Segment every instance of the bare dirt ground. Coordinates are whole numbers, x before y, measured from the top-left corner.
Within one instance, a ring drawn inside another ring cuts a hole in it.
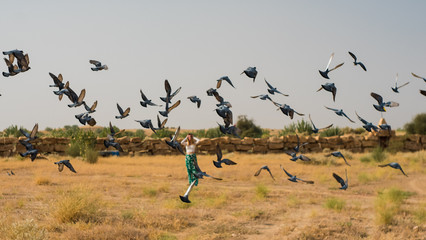
[[[426,152],[389,154],[384,162],[398,161],[409,177],[402,175],[400,171],[390,168],[378,168],[376,162],[361,162],[360,158],[367,154],[344,153],[352,166],[344,165],[343,160],[327,157],[322,154],[307,155],[313,159],[313,163],[291,162],[286,154],[253,155],[230,153],[224,156],[238,163],[234,166],[225,166],[219,170],[212,165],[213,155],[198,155],[199,166],[206,172],[224,180],[203,179],[190,195],[191,205],[180,202],[179,195],[183,195],[188,185],[184,156],[120,157],[100,158],[98,164],[89,164],[79,159],[70,159],[78,173],[74,174],[66,169],[59,173],[53,162],[65,158],[52,155],[48,160],[37,160],[33,162],[27,159],[12,158],[0,159],[0,209],[0,239],[222,239],[425,239],[426,233],[425,213],[426,209]],[[379,221],[377,209],[378,192],[391,188],[401,190],[409,195],[387,225]],[[289,182],[280,167],[280,163],[288,171],[303,179],[316,181],[314,185]],[[345,169],[348,169],[349,187],[346,191],[338,189],[339,185],[332,176],[333,171],[344,178]],[[256,178],[252,174],[263,165],[269,165],[275,181],[264,171]],[[341,208],[327,207],[327,202],[334,200],[343,204]],[[6,175],[11,169],[15,176]]]

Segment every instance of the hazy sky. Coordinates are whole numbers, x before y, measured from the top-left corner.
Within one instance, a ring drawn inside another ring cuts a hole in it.
[[[173,90],[181,86],[183,90],[173,99],[182,101],[181,105],[170,113],[167,126],[194,129],[216,127],[221,118],[214,112],[216,100],[206,95],[206,89],[215,87],[218,77],[228,75],[234,84],[236,90],[225,83],[218,91],[233,107],[234,120],[239,115],[246,115],[263,128],[279,128],[307,117],[309,112],[318,128],[333,123],[338,126],[361,127],[354,111],[367,120],[377,124],[381,114],[371,106],[376,103],[369,92],[375,92],[383,96],[386,101],[391,100],[401,103],[399,107],[390,109],[383,115],[394,128],[401,127],[417,114],[426,110],[426,97],[419,94],[419,89],[426,89],[426,83],[411,76],[411,72],[426,77],[426,44],[425,19],[426,1],[191,1],[20,1],[19,7],[14,1],[2,2],[0,50],[22,49],[29,54],[31,70],[8,78],[1,76],[0,89],[1,129],[14,125],[30,128],[37,122],[41,128],[80,124],[74,115],[83,112],[84,107],[68,109],[69,99],[65,98],[60,102],[47,85],[54,83],[47,73],[62,74],[64,78],[78,94],[85,87],[88,105],[98,100],[97,111],[92,115],[100,125],[106,126],[109,121],[120,128],[141,128],[134,120],[155,119],[160,107],[140,107],[140,89],[156,103],[161,103],[159,97],[165,95],[164,80],[168,78]],[[275,101],[288,104],[306,117],[295,116],[293,120],[281,113],[271,102],[249,97],[267,93],[264,78],[290,97],[272,96]],[[331,66],[344,62],[344,66],[330,73],[330,80],[325,81],[317,71],[325,68],[332,51],[336,54]],[[332,101],[331,92],[317,91],[324,82],[335,82],[337,89],[336,103]],[[95,59],[109,65],[109,71],[92,72],[88,60]],[[117,101],[123,108],[131,106],[130,116],[121,120],[115,119]],[[255,83],[240,72],[251,66],[256,66],[259,73]],[[356,123],[352,123],[328,110],[324,106],[343,109]],[[396,95],[391,89],[395,82],[395,74],[399,72],[399,83],[411,82]],[[354,52],[367,68],[367,72],[353,65],[348,51]],[[200,110],[186,98],[196,94],[202,101]],[[5,72],[8,67],[2,62],[0,70]]]

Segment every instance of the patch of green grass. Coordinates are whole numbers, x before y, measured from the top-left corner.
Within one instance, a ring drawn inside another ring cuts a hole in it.
[[[264,198],[266,198],[268,196],[269,190],[264,184],[259,183],[256,187],[256,196],[263,199]]]
[[[358,181],[363,184],[371,182],[377,180],[377,177],[374,175],[368,173],[362,172],[361,171],[358,175]]]
[[[346,203],[345,202],[344,200],[334,197],[330,197],[332,198],[327,198],[325,203],[324,206],[325,208],[335,210],[340,212],[344,207]]]
[[[5,220],[0,222],[0,234],[2,239],[6,239],[27,240],[41,240],[48,239],[47,231],[43,228],[38,226],[33,219],[25,219],[27,220],[12,223],[12,224]]]
[[[387,157],[387,155],[383,148],[379,147],[375,147],[377,148],[374,148],[372,152],[370,153],[370,157],[376,162],[383,162]]]
[[[156,197],[158,193],[157,189],[152,187],[146,187],[144,188],[143,189],[143,193],[145,196],[152,197]]]
[[[378,195],[375,201],[375,208],[377,216],[377,220],[379,224],[390,225],[394,223],[394,217],[401,211],[401,206],[408,197],[412,195],[411,193],[403,191],[397,188],[389,188],[378,192]]]

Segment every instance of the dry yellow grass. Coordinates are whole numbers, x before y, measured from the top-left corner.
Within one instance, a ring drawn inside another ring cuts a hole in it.
[[[236,239],[321,239],[328,238],[357,239],[361,238],[376,239],[419,239],[426,234],[425,212],[426,194],[424,184],[426,180],[426,152],[400,153],[387,156],[385,162],[398,161],[410,177],[405,177],[397,170],[390,168],[378,168],[375,162],[362,163],[358,160],[365,154],[351,154],[350,168],[338,159],[327,158],[322,154],[306,154],[317,162],[310,164],[289,161],[286,154],[254,155],[230,153],[224,155],[239,164],[234,166],[225,166],[221,169],[215,168],[212,163],[216,156],[198,155],[200,167],[211,175],[223,178],[223,182],[203,178],[191,194],[191,204],[183,204],[177,197],[185,192],[188,183],[183,156],[112,157],[99,159],[98,164],[89,164],[78,159],[70,159],[78,173],[74,174],[66,169],[60,173],[53,162],[63,158],[52,156],[47,160],[23,161],[18,158],[0,158],[0,239],[10,239],[26,232],[25,239]],[[377,205],[378,191],[393,188],[410,193],[408,199],[402,201],[389,226],[377,222]],[[314,185],[290,182],[279,167],[281,163],[289,172],[301,178],[315,181]],[[349,176],[349,187],[347,191],[338,190],[339,185],[332,176],[333,171],[343,177],[346,168]],[[252,176],[260,166],[267,164],[277,181],[272,180],[265,171],[257,177]],[[5,173],[11,169],[15,172],[16,176],[9,176]],[[337,199],[343,203],[341,207],[329,199]]]

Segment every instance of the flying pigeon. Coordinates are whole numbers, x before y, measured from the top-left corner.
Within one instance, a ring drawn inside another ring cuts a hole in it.
[[[72,89],[68,87],[67,89],[68,89],[70,95],[69,96],[70,101],[71,99],[72,104],[70,104],[67,106],[71,108],[73,107],[77,107],[83,105],[84,101],[83,100],[85,96],[86,92],[86,90],[84,89],[82,89],[80,94],[78,97],[76,94]]]
[[[357,62],[357,58],[353,53],[349,52],[348,52],[352,57],[354,60],[354,62],[353,62],[356,67],[356,65],[360,65],[360,66],[364,71],[368,71],[367,70],[365,66],[362,62]]]
[[[213,92],[213,96],[215,96],[216,100],[220,103],[215,105],[219,107],[222,106],[226,106],[230,108],[231,107],[232,107],[231,103],[227,102],[229,101],[224,101],[224,98],[220,96],[218,92],[214,91],[216,92]]]
[[[346,177],[346,181],[341,178],[340,176],[335,173],[333,173],[333,176],[337,181],[338,182],[341,184],[341,188],[339,189],[346,190],[348,187],[348,182],[347,171],[345,168]]]
[[[86,108],[87,113],[93,113],[97,110],[95,110],[97,106],[97,101],[95,101],[90,108],[84,101],[83,103],[85,110]]]
[[[357,111],[356,114],[358,118],[364,125],[362,126],[366,131],[371,132],[371,130],[375,130],[373,131],[377,132],[379,131],[379,127],[376,126],[370,122],[369,122],[362,118],[357,114]]]
[[[217,92],[217,90],[213,88],[211,88],[206,91],[206,92],[208,96],[213,96],[215,92],[216,94]]]
[[[175,92],[171,93],[171,87],[167,79],[165,81],[165,85],[166,97],[160,97],[160,99],[164,102],[172,103],[171,102],[172,98],[178,94],[181,89],[181,87],[178,88]]]
[[[7,59],[5,57],[4,59],[8,68],[8,72],[4,72],[2,73],[4,77],[14,76],[15,75],[21,72],[21,70],[17,67],[19,66],[15,65]]]
[[[331,69],[329,69],[330,64],[332,60],[334,57],[334,53],[332,53],[326,68],[324,71],[319,70],[320,75],[324,78],[329,79],[328,74],[330,72],[342,66],[344,63],[339,64],[333,68]]]
[[[268,88],[267,90],[270,94],[274,95],[276,93],[280,94],[284,96],[290,96],[288,95],[283,93],[277,90],[277,88],[272,86],[269,82],[266,81],[266,79],[264,79],[266,84],[267,84]]]
[[[174,135],[173,136],[170,141],[165,140],[166,144],[173,148],[174,149],[178,150],[178,151],[184,155],[185,155],[185,154],[180,144],[177,140],[178,136],[179,138],[180,129],[180,125],[176,130]]]
[[[142,91],[143,90],[140,90],[141,96],[143,101],[140,101],[141,106],[146,107],[147,107],[147,105],[153,106],[157,106],[161,107],[163,105],[158,105],[152,102],[152,100],[148,99]]]
[[[268,96],[270,95],[267,94],[260,94],[262,95],[252,96],[250,97],[253,98],[258,98],[258,97],[262,100],[267,100],[267,99],[271,101],[273,100]]]
[[[69,160],[63,160],[53,163],[58,165],[58,168],[59,172],[62,172],[64,168],[65,165],[71,172],[77,173],[73,167]]]
[[[22,134],[27,138],[22,141],[28,142],[34,140],[38,138],[36,135],[38,132],[38,123],[36,123],[33,128],[31,132],[31,133],[26,132],[26,131],[21,128],[19,129]]]
[[[222,81],[226,81],[227,82],[234,88],[235,88],[232,83],[228,76],[222,76],[221,78],[217,80],[217,83],[216,88],[219,89],[221,87]]]
[[[122,132],[124,132],[124,129],[121,130],[117,132],[114,129],[110,121],[109,126],[110,130],[110,134],[107,135],[107,140],[104,140],[104,145],[107,149],[110,145],[111,146],[122,152],[123,152],[123,150],[119,143],[115,142],[115,136],[118,135]]]
[[[14,50],[3,52],[4,55],[9,55],[9,59],[12,64],[14,60],[15,57],[17,60],[17,62],[20,72],[24,72],[29,70],[30,69],[29,64],[30,63],[28,54],[24,54],[22,50],[16,50],[18,49]]]
[[[256,77],[258,73],[256,69],[256,67],[248,67],[247,69],[243,71],[243,72],[239,75],[244,74],[248,77],[253,79],[253,82],[255,82]]]
[[[216,149],[217,161],[213,161],[214,166],[218,168],[222,168],[221,164],[223,163],[227,165],[234,165],[238,164],[229,159],[222,159],[222,152],[220,147],[219,144],[217,144]]]
[[[401,88],[407,85],[408,84],[410,83],[408,82],[407,82],[399,86],[398,85],[398,72],[396,75],[395,87],[391,87],[391,88],[395,93],[399,93],[399,88]]]
[[[336,151],[326,156],[331,156],[343,158],[345,162],[348,166],[351,166],[347,161],[343,154],[339,151]]]
[[[304,182],[308,184],[314,184],[314,181],[307,181],[296,177],[296,176],[289,173],[280,165],[280,167],[287,175],[289,177],[288,180],[294,182],[300,181]]]
[[[339,116],[343,116],[347,118],[350,122],[355,123],[355,122],[348,117],[343,111],[342,109],[338,110],[340,109],[336,109],[330,108],[325,106],[326,108],[333,111]]]
[[[20,143],[25,147],[27,151],[24,153],[19,153],[21,157],[26,157],[24,156],[30,155],[31,161],[34,161],[38,153],[38,150],[34,148],[32,144],[28,142],[23,140],[19,140]]]
[[[189,96],[188,99],[192,102],[197,104],[197,108],[200,108],[201,102],[201,100],[196,96]]]
[[[286,104],[280,104],[273,101],[271,102],[273,102],[275,106],[279,107],[280,108],[276,110],[281,110],[283,113],[284,114],[290,117],[290,119],[293,119],[294,113],[298,114],[300,116],[304,116],[304,114],[296,112],[295,110],[288,105]]]
[[[332,93],[333,97],[333,101],[335,101],[336,91],[337,93],[337,88],[336,88],[334,83],[324,83],[326,84],[322,84],[320,89],[317,90],[317,92],[323,89]]]
[[[377,165],[380,167],[384,167],[389,166],[395,169],[399,169],[406,177],[408,177],[403,170],[399,163],[393,162],[390,163],[382,165]]]
[[[92,72],[93,71],[108,70],[108,66],[106,65],[102,65],[102,63],[96,60],[89,60],[89,63],[93,64],[94,66],[95,64],[95,67],[91,67]]]
[[[178,106],[179,106],[181,102],[179,99],[178,101],[174,103],[170,108],[169,106],[169,102],[166,102],[165,111],[159,111],[160,115],[162,115],[164,117],[168,117],[168,115],[170,112],[172,110]]]
[[[386,111],[385,107],[396,107],[400,104],[392,101],[384,102],[382,96],[381,96],[378,94],[373,92],[372,91],[370,95],[377,101],[379,105],[377,105],[373,104],[373,106],[377,111],[384,112]]]
[[[262,170],[264,170],[268,171],[272,179],[275,181],[275,180],[268,166],[266,165],[263,166],[257,171],[256,172],[254,175],[254,176],[258,176]]]
[[[129,116],[130,108],[129,106],[124,112],[123,110],[117,102],[117,108],[119,112],[120,115],[119,116],[115,116],[116,119],[122,119],[128,116]]]

